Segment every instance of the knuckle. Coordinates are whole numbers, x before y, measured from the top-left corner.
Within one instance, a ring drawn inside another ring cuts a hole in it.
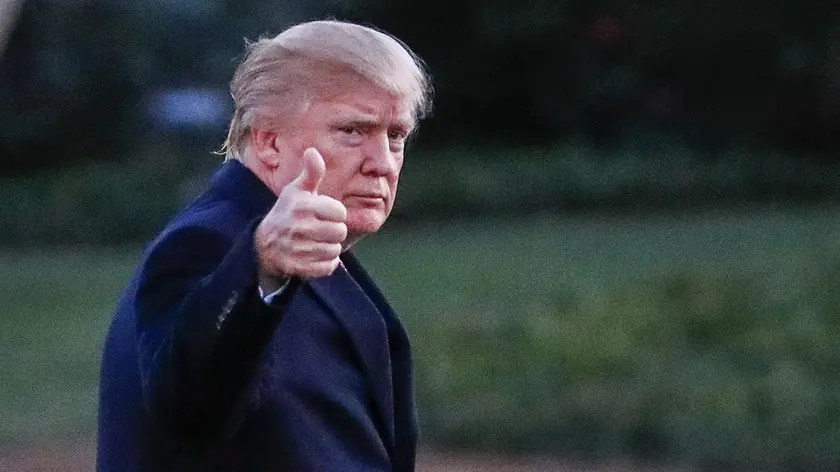
[[[291,253],[294,249],[294,238],[292,232],[287,232],[284,237],[278,240],[277,245],[278,250],[282,253],[285,254]]]
[[[295,210],[300,210],[309,211],[313,207],[315,202],[314,200],[317,196],[303,192],[294,195],[292,200],[291,205]]]
[[[310,270],[314,277],[319,277],[326,276],[330,275],[333,271],[329,264],[330,261],[319,261],[311,264]]]
[[[329,275],[329,273],[325,272],[322,267],[313,265],[311,265],[305,269],[301,275],[308,278],[314,278]]]
[[[280,259],[282,260],[275,261],[273,266],[275,274],[296,274],[296,268],[294,262],[285,258]]]
[[[297,220],[289,227],[289,234],[292,239],[300,239],[306,235],[307,231],[307,227],[306,223],[302,220]]]
[[[346,219],[347,215],[347,211],[346,208],[340,201],[334,200],[331,206],[333,212],[338,219],[342,221]]]
[[[325,261],[322,266],[322,270],[323,270],[325,275],[329,275],[333,273],[338,266],[337,258],[335,258],[328,261]]]
[[[336,243],[331,245],[330,249],[330,256],[334,259],[333,261],[336,265],[337,267],[338,262],[338,258],[340,255],[342,251],[342,246],[340,243]]]
[[[327,245],[321,248],[314,253],[310,251],[302,251],[298,254],[287,257],[283,262],[277,261],[276,267],[278,272],[280,273],[307,278],[321,277],[330,275],[337,269],[339,262],[339,256],[341,249],[340,245],[336,244],[334,245]]]
[[[312,211],[307,205],[303,204],[293,206],[291,210],[291,215],[292,219],[302,219],[307,217],[311,215]]]
[[[340,201],[328,196],[319,196],[320,198],[318,208],[323,215],[329,217],[329,219],[345,219],[345,216],[341,216],[347,212],[344,206]]]

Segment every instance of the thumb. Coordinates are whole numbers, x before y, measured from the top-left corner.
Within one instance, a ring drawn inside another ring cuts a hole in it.
[[[325,174],[325,163],[323,158],[315,148],[310,147],[305,150],[303,154],[303,168],[301,172],[291,184],[302,190],[314,193],[318,193],[317,192]]]

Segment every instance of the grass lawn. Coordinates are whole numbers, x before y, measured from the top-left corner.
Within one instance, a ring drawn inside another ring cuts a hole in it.
[[[129,275],[136,256],[133,251],[87,248],[74,250],[40,249],[20,252],[8,250],[0,253],[0,299],[3,305],[0,320],[0,408],[3,418],[0,422],[0,441],[32,441],[90,430],[95,419],[98,362],[101,344],[110,314],[118,294]]]
[[[778,378],[780,395],[788,383],[815,382],[797,364],[779,373],[777,363],[789,358],[781,354],[766,371],[736,368],[729,357],[740,355],[730,344],[720,344],[717,334],[746,333],[736,343],[762,335],[751,328],[729,324],[723,317],[733,309],[749,313],[742,321],[752,327],[769,307],[789,310],[765,314],[777,318],[786,313],[802,314],[800,324],[778,321],[784,330],[801,329],[804,337],[820,341],[825,303],[812,304],[808,297],[836,288],[825,274],[840,274],[840,208],[820,207],[791,210],[758,209],[676,216],[566,218],[554,215],[525,220],[465,221],[404,227],[394,220],[382,234],[361,243],[357,251],[412,331],[418,370],[418,391],[425,438],[432,441],[480,447],[553,448],[553,442],[579,431],[579,451],[594,454],[634,452],[633,437],[645,447],[660,440],[668,444],[655,450],[685,458],[705,456],[684,445],[730,426],[738,431],[694,446],[722,457],[733,452],[720,442],[750,439],[739,431],[755,427],[751,415],[731,405],[740,403],[737,382],[725,378],[745,374]],[[0,250],[0,412],[0,443],[30,443],[92,432],[95,421],[98,356],[110,313],[140,251],[136,248]],[[684,403],[664,408],[661,422],[648,404],[652,385],[666,377],[684,389],[670,390]],[[794,411],[783,411],[785,419],[800,414],[802,422],[819,414],[806,410],[809,396],[826,391],[821,383],[810,389],[788,391]],[[697,427],[698,419],[728,415],[732,422]],[[657,328],[677,317],[681,326],[679,333]],[[695,387],[710,377],[706,394]],[[686,318],[686,312],[697,313],[701,323]],[[772,446],[769,442],[755,449],[756,454]],[[768,422],[776,421],[777,410],[770,411]],[[820,453],[819,443],[807,451]],[[772,349],[772,339],[761,346]]]

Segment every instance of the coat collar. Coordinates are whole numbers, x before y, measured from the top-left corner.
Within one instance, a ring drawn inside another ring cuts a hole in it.
[[[238,160],[229,160],[222,165],[211,178],[211,188],[218,192],[226,199],[234,202],[250,215],[266,214],[276,201],[277,197],[253,172]]]

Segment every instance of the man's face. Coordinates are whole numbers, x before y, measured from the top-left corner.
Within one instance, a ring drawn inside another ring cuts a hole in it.
[[[350,80],[346,89],[314,101],[277,139],[282,162],[289,164],[280,166],[275,173],[275,182],[289,182],[301,171],[303,151],[309,147],[317,149],[325,160],[326,172],[318,193],[329,196],[343,203],[347,210],[348,239],[351,244],[361,237],[376,231],[382,226],[393,208],[400,173],[403,163],[405,141],[415,125],[408,101],[392,95],[366,82]]]

